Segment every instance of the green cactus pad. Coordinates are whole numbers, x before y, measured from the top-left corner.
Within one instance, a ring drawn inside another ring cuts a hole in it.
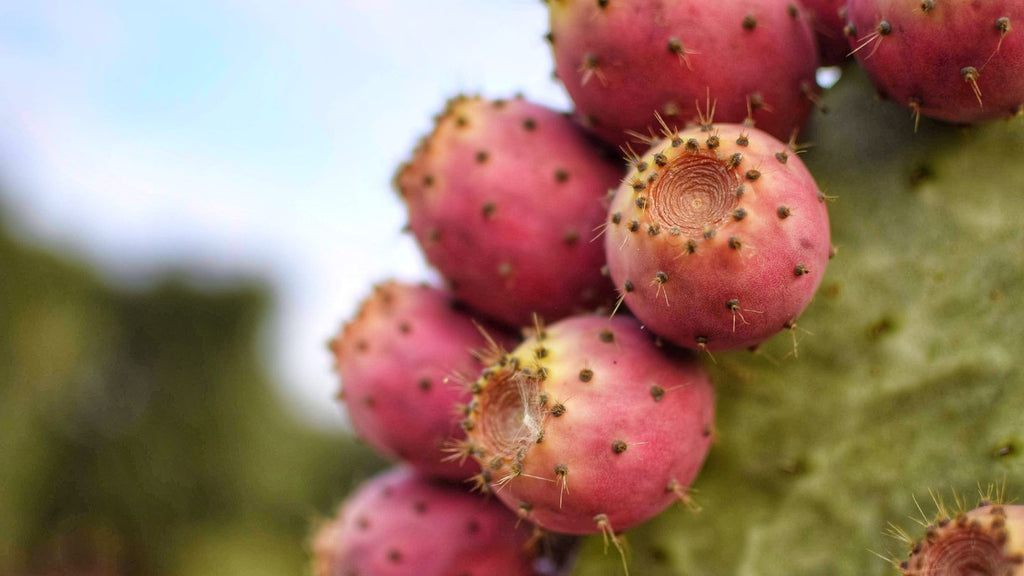
[[[814,144],[803,157],[829,200],[834,243],[838,250],[820,290],[793,332],[780,334],[756,353],[717,353],[707,360],[717,386],[717,440],[694,488],[699,514],[679,507],[628,533],[630,571],[642,575],[841,576],[897,574],[893,566],[875,554],[905,559],[908,546],[887,535],[890,521],[919,539],[925,530],[913,521],[936,513],[930,493],[966,495],[972,506],[979,486],[1006,482],[1007,497],[1024,495],[1024,378],[1018,359],[1024,350],[1024,121],[1020,118],[967,129],[923,121],[916,134],[910,113],[875,98],[862,72],[851,68],[824,99],[831,112],[818,115],[803,139]],[[621,561],[593,538],[582,553],[575,575],[622,573]],[[794,336],[800,345],[794,358]]]

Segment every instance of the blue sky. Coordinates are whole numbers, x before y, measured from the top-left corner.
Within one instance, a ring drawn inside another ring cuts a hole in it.
[[[89,257],[120,283],[143,283],[168,264],[201,271],[220,278],[257,275],[272,278],[281,298],[267,337],[267,363],[312,422],[341,422],[331,398],[336,385],[323,344],[376,282],[392,277],[415,280],[431,277],[411,239],[398,233],[406,217],[389,183],[393,170],[425,132],[447,98],[463,91],[504,98],[520,91],[534,101],[565,110],[568,100],[550,76],[552,62],[545,42],[546,12],[540,0],[468,1],[243,0],[175,1],[56,0],[33,2],[0,0],[0,180],[5,183],[8,222],[24,237]]]

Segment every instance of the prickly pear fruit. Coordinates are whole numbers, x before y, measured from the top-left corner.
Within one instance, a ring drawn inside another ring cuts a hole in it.
[[[928,525],[926,538],[912,544],[909,556],[906,560],[894,562],[904,576],[1020,576],[1024,575],[1024,506],[996,504],[990,502],[968,511],[958,513],[954,516],[943,515],[935,523]]]
[[[480,370],[490,344],[471,317],[453,306],[450,296],[439,289],[423,284],[416,285],[390,281],[375,287],[373,292],[362,304],[355,318],[348,322],[331,344],[342,386],[339,396],[345,403],[354,429],[367,443],[387,457],[407,461],[423,474],[454,479],[468,478],[478,471],[475,467],[446,459],[445,446],[452,439],[464,436],[458,425],[457,405],[468,397],[461,383],[448,380],[452,378],[473,378]],[[499,330],[487,327],[488,335],[503,344],[513,341]]]
[[[829,221],[824,196],[800,159],[787,145],[758,130],[739,125],[721,124],[669,134],[655,143],[643,157],[633,158],[632,168],[617,191],[610,207],[605,243],[610,274],[626,305],[653,332],[679,345],[690,348],[731,349],[754,346],[787,327],[791,327],[812,298],[824,274],[830,251]]]
[[[579,120],[608,142],[620,146],[631,140],[628,131],[647,135],[658,130],[657,114],[674,127],[698,120],[692,112],[694,102],[708,95],[717,100],[717,117],[724,122],[740,122],[750,118],[760,128],[784,140],[804,124],[816,95],[815,72],[819,62],[814,37],[803,10],[787,0],[549,0],[550,37],[556,72],[573,100]]]
[[[1018,0],[924,0],[917,2],[902,0],[850,0],[847,9],[849,41],[858,61],[867,72],[881,95],[912,110],[916,118],[923,116],[955,123],[976,123],[1020,114],[1024,109],[1024,37],[1014,26],[1024,25],[1024,5]]]
[[[479,478],[481,487],[491,489],[504,504],[543,528],[571,535],[624,530],[650,519],[678,499],[687,499],[686,489],[699,471],[710,444],[713,424],[713,391],[703,367],[684,350],[659,348],[633,318],[624,317],[575,316],[535,330],[534,334],[488,369],[472,386],[474,396],[467,408],[463,426],[469,431],[465,451],[479,461],[483,469]]]
[[[849,52],[849,46],[844,29],[846,22],[844,17],[846,0],[799,0],[809,13],[812,28],[815,33],[821,65],[826,66],[835,66],[844,63]]]
[[[341,506],[336,518],[321,526],[314,540],[314,573],[318,576],[340,576],[354,574],[369,576],[532,576],[536,554],[529,544],[531,532],[527,525],[518,525],[516,517],[501,505],[451,486],[431,483],[417,476],[409,469],[400,467],[377,476],[364,483]]]
[[[410,161],[401,167],[394,181],[407,207],[410,227],[430,263],[446,278],[457,298],[488,317],[518,327],[530,324],[534,312],[549,320],[596,308],[614,299],[612,287],[600,272],[605,259],[599,243],[591,242],[594,228],[601,223],[606,207],[603,200],[608,189],[617,186],[623,171],[621,164],[600,151],[576,124],[559,112],[519,99],[492,101],[461,96],[449,102],[431,135],[420,144]]]

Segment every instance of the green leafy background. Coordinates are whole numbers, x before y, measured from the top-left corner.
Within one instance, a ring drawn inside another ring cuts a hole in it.
[[[262,336],[271,295],[264,284],[241,281],[216,288],[186,274],[170,272],[147,288],[129,289],[107,284],[80,262],[23,244],[0,232],[0,575],[279,575],[308,573],[308,537],[316,520],[331,512],[345,492],[384,464],[368,451],[341,434],[312,429],[286,410],[262,363]]]

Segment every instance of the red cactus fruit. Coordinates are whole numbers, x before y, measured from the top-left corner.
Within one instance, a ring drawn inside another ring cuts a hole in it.
[[[953,518],[944,518],[928,528],[928,533],[925,539],[913,545],[909,558],[899,563],[899,568],[904,576],[974,576],[979,575],[1024,576],[1024,505],[1008,505],[986,504],[965,513],[958,514]]]
[[[615,298],[610,284],[599,272],[605,260],[599,243],[591,242],[595,228],[604,219],[606,192],[618,184],[623,166],[598,149],[577,125],[560,113],[518,98],[498,101],[461,97],[450,101],[431,135],[417,148],[411,160],[400,168],[394,180],[408,210],[410,228],[432,265],[445,277],[457,298],[488,317],[518,327],[530,324],[534,312],[552,320],[607,304]]]
[[[319,528],[313,543],[314,572],[316,576],[513,576],[533,576],[536,553],[530,544],[531,530],[525,525],[517,525],[517,518],[501,505],[451,486],[432,484],[402,466],[377,476],[364,483],[340,507],[337,517]]]
[[[455,308],[448,294],[436,288],[390,281],[376,286],[373,292],[362,304],[357,314],[330,343],[342,385],[339,397],[346,405],[354,430],[371,446],[387,457],[405,460],[426,475],[457,479],[468,478],[478,471],[475,465],[462,466],[460,462],[446,460],[445,446],[450,440],[464,437],[458,425],[457,405],[468,397],[464,384],[449,379],[474,378],[483,366],[481,356],[485,355],[490,344],[470,316]],[[502,345],[513,340],[490,326],[487,330]]]
[[[699,120],[692,113],[694,101],[708,95],[717,100],[718,119],[737,123],[749,118],[760,128],[782,139],[804,124],[818,89],[814,78],[818,60],[814,37],[803,9],[788,0],[549,0],[550,36],[556,72],[575,104],[581,121],[607,142],[620,146],[629,141],[628,131],[650,134],[657,130],[656,113],[674,127]]]
[[[846,23],[845,16],[845,10],[846,0],[800,0],[801,4],[805,7],[809,14],[812,27],[816,36],[821,66],[836,66],[844,63],[850,50],[844,29]]]
[[[632,318],[621,316],[611,319],[591,315],[568,318],[538,330],[513,351],[485,371],[473,386],[474,398],[467,408],[463,427],[469,430],[465,450],[482,464],[479,486],[491,491],[519,515],[546,529],[569,534],[603,533],[614,538],[614,530],[625,530],[658,514],[678,498],[687,499],[686,490],[699,471],[711,441],[713,421],[713,391],[703,367],[685,350],[659,348]]]
[[[721,124],[675,133],[653,144],[644,157],[634,159],[632,170],[617,191],[611,205],[605,243],[610,274],[626,305],[653,332],[679,345],[698,349],[731,349],[755,346],[793,323],[809,303],[822,278],[831,252],[828,216],[823,195],[802,162],[787,145],[758,130],[738,125]]]
[[[917,119],[924,116],[950,122],[971,124],[1020,114],[1024,109],[1024,36],[1014,27],[1024,25],[1024,4],[1017,0],[922,0],[917,2],[904,0],[850,0],[847,9],[848,22],[846,28],[853,51],[882,96],[911,109]]]

